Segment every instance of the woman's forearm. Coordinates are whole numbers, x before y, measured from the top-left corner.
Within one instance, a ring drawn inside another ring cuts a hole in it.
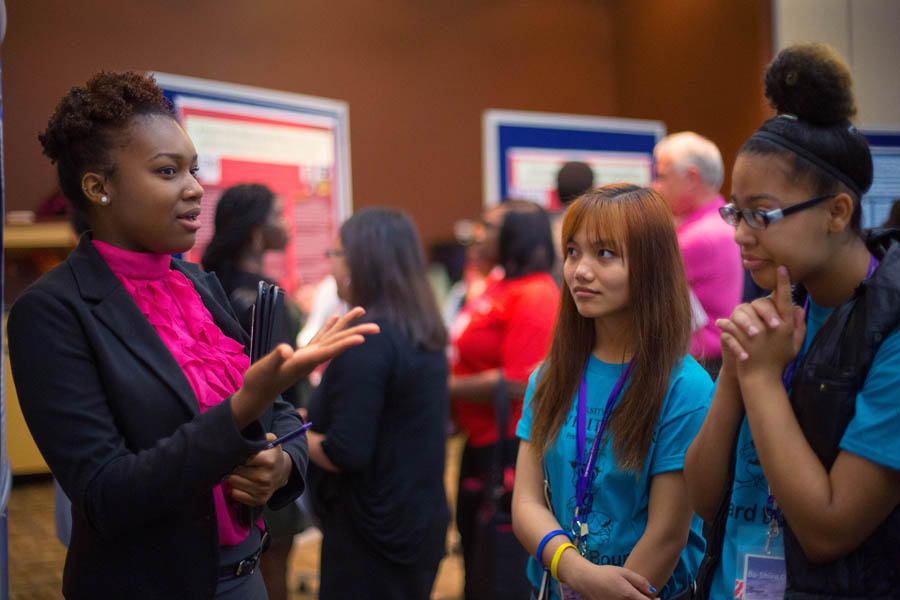
[[[646,577],[655,588],[662,589],[671,576],[678,563],[681,553],[685,546],[686,538],[681,535],[670,535],[664,536],[650,535],[646,532],[634,547],[623,566]]]
[[[826,469],[813,451],[800,428],[779,378],[772,376],[755,376],[742,379],[741,384],[747,406],[747,414],[761,465],[777,501],[809,560],[813,562],[828,562],[841,557],[854,549],[884,521],[900,500],[900,474],[845,451],[840,453],[830,470]]]
[[[341,469],[332,462],[324,451],[322,444],[325,438],[325,434],[307,430],[307,438],[309,449],[309,459],[319,467],[325,470],[333,472],[341,472]]]
[[[624,563],[625,567],[642,575],[649,580],[651,584],[660,589],[666,584],[678,563],[681,554],[688,540],[693,513],[686,490],[685,480],[682,471],[671,471],[658,474],[652,477],[649,498],[647,524],[643,533]]]
[[[498,369],[491,369],[480,373],[465,375],[451,375],[448,381],[448,388],[451,397],[475,403],[488,404],[493,404],[495,399],[498,385],[502,377],[502,371]]]

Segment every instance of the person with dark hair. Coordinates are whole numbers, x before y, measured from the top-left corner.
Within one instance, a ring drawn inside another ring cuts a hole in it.
[[[134,73],[100,73],[63,96],[40,139],[46,155],[56,163],[62,191],[91,226],[66,260],[25,290],[11,309],[8,324],[10,364],[23,414],[40,451],[72,503],[72,531],[63,576],[63,595],[68,598],[221,598],[266,599],[266,592],[255,566],[265,541],[259,524],[238,517],[240,505],[280,507],[303,491],[308,447],[303,437],[267,449],[267,443],[298,428],[303,421],[277,395],[317,365],[378,331],[372,324],[347,326],[362,310],[328,326],[312,344],[295,352],[283,344],[251,366],[246,352],[247,336],[241,329],[216,278],[170,255],[190,250],[200,225],[202,189],[196,178],[198,158],[194,147],[153,78]]]
[[[480,575],[493,567],[475,553],[479,550],[479,512],[490,498],[490,484],[495,454],[498,450],[509,457],[508,472],[512,473],[518,442],[513,432],[521,412],[522,397],[528,375],[543,358],[548,348],[559,295],[558,289],[550,274],[555,256],[548,218],[545,212],[534,203],[517,200],[505,202],[484,214],[485,229],[495,232],[484,240],[484,253],[495,256],[505,275],[463,307],[452,331],[451,358],[452,375],[449,382],[455,419],[467,437],[461,463],[456,518],[464,555],[466,582],[466,598],[478,598],[489,592]],[[508,403],[508,422],[502,426],[510,439],[498,440],[497,394],[506,391],[503,401]],[[510,590],[516,590],[515,578],[523,579],[521,571],[506,574]],[[507,485],[511,493],[512,478],[507,476]]]
[[[556,187],[558,199],[562,206],[567,206],[580,196],[591,189],[594,185],[594,174],[592,168],[586,163],[579,161],[568,161],[561,167],[557,173],[556,182]]]
[[[557,171],[556,184],[556,192],[561,209],[554,211],[550,215],[552,238],[556,245],[560,238],[563,218],[566,207],[577,198],[593,188],[595,178],[593,170],[588,164],[580,161],[568,161]],[[555,267],[553,273],[554,278],[558,284],[562,284],[562,266],[564,259],[563,247],[555,245],[556,257]]]
[[[284,250],[288,240],[280,201],[267,186],[257,183],[233,185],[223,193],[216,206],[213,235],[204,251],[201,261],[204,270],[216,274],[242,327],[249,333],[251,329],[253,309],[259,282],[276,283],[262,274],[265,252]],[[278,319],[284,326],[277,340],[294,346],[301,326],[301,313],[299,307],[285,297],[283,314]],[[301,385],[297,385],[284,391],[281,397],[296,407],[301,407]]]
[[[216,273],[242,325],[249,332],[252,319],[252,307],[256,299],[256,290],[259,280],[275,283],[261,275],[264,252],[283,250],[287,242],[287,233],[281,214],[281,207],[274,194],[267,186],[256,183],[235,185],[225,190],[216,206],[213,235],[204,251],[201,262],[205,271]]]
[[[738,306],[728,319],[719,319],[724,360],[712,405],[701,430],[687,453],[685,472],[695,509],[710,525],[709,550],[697,582],[698,590],[712,598],[730,597],[739,591],[761,598],[894,598],[900,586],[900,404],[897,393],[900,379],[900,234],[897,230],[860,231],[860,200],[873,181],[872,157],[865,137],[850,122],[855,110],[849,69],[828,46],[802,43],[782,50],[765,71],[766,94],[778,114],[761,125],[740,150],[733,169],[731,203],[720,210],[723,218],[734,227],[744,264],[762,288],[775,290],[771,296]]]
[[[224,191],[216,206],[214,233],[203,254],[202,263],[204,270],[216,274],[242,327],[250,334],[259,281],[275,284],[261,273],[265,252],[283,250],[288,240],[280,202],[267,186],[256,183],[234,185]],[[292,502],[277,511],[266,507],[263,516],[272,542],[259,564],[270,600],[285,600],[288,596],[286,574],[294,535],[304,528],[304,516],[296,503]],[[286,296],[280,305],[282,310],[275,320],[282,326],[275,332],[276,342],[293,346],[300,329],[300,310]],[[301,398],[305,380],[282,391],[282,398],[296,408],[301,408]]]
[[[446,437],[447,367],[444,351],[447,335],[426,275],[424,252],[413,223],[406,213],[375,207],[358,212],[342,225],[336,246],[328,253],[341,299],[365,307],[369,318],[379,325],[381,333],[331,361],[311,401],[309,413],[313,426],[309,437],[313,499],[322,532],[319,598],[386,599],[428,598],[443,554],[449,513],[443,482]]]
[[[883,228],[900,228],[900,199],[898,199],[893,202],[888,218],[882,225]]]
[[[566,249],[563,288],[550,351],[544,363],[531,375],[517,432],[520,442],[513,505],[513,528],[530,555],[527,574],[535,590],[550,598],[669,598],[689,588],[702,554],[701,524],[691,509],[682,472],[684,452],[701,423],[713,385],[706,371],[688,354],[691,318],[689,294],[671,212],[657,191],[628,184],[614,184],[595,189],[576,200],[565,213],[562,233]]]

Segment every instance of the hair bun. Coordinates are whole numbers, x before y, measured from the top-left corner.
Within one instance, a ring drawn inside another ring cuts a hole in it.
[[[846,123],[857,111],[852,91],[852,80],[849,68],[831,47],[822,44],[806,43],[791,46],[781,51],[767,68],[765,76],[765,95],[779,114],[791,114],[802,120],[816,125],[825,126]]]

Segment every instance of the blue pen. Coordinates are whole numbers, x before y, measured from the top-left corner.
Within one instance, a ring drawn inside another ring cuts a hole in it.
[[[274,440],[268,443],[265,447],[266,450],[271,449],[278,445],[292,440],[305,432],[312,424],[311,422],[307,422],[297,429]]]

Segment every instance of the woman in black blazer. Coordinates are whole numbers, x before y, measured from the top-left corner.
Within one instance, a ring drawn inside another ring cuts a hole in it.
[[[147,319],[154,303],[142,304],[100,248],[132,258],[160,257],[164,269],[193,300],[173,304],[174,322],[186,325],[200,313],[207,329],[189,343],[215,355],[211,340],[238,348],[227,360],[246,366],[239,347],[248,343],[216,278],[187,263],[166,256],[191,248],[199,223],[202,189],[195,178],[197,154],[153,80],[136,74],[99,73],[82,88],[74,88],[62,99],[41,139],[46,154],[57,163],[61,187],[76,210],[87,216],[92,228],[66,260],[25,291],[10,311],[8,330],[11,366],[22,410],[39,449],[72,502],[73,529],[62,583],[66,598],[266,598],[257,574],[250,577],[264,537],[253,523],[242,542],[220,547],[220,513],[213,493],[223,481],[228,484],[227,500],[249,505],[283,506],[303,491],[308,447],[303,437],[268,450],[265,442],[297,428],[302,421],[277,395],[321,361],[363,341],[362,334],[378,331],[371,325],[348,327],[349,319],[329,323],[309,346],[294,352],[284,344],[237,376],[227,397],[196,397],[196,372],[186,372],[169,344],[174,334]],[[204,390],[224,388],[225,376],[205,380]]]

